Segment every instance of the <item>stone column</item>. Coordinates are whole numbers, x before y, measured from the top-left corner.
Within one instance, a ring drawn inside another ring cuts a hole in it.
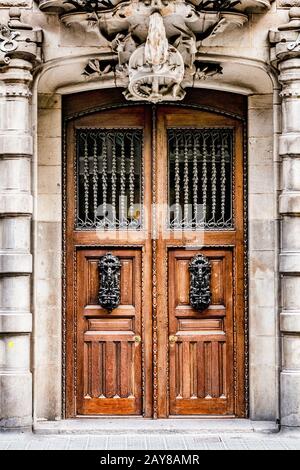
[[[38,54],[37,44],[41,36],[28,25],[22,23],[19,10],[13,7],[10,12],[8,26],[0,25],[0,175],[0,428],[16,428],[30,426],[32,422],[32,389],[30,339],[32,327],[31,304],[31,286],[32,258],[30,246],[31,238],[32,199],[31,192],[31,159],[33,152],[33,144],[30,106],[32,71]]]
[[[279,265],[281,276],[281,308],[280,317],[281,339],[281,348],[282,352],[280,381],[281,395],[281,425],[286,426],[300,426],[300,33],[300,8],[291,8],[289,14],[291,22],[270,33],[270,39],[274,47],[272,51],[274,64],[279,70],[279,80],[282,86],[282,130],[279,140],[279,152],[282,159],[281,170],[281,190],[279,198],[279,209],[281,217],[281,248]]]

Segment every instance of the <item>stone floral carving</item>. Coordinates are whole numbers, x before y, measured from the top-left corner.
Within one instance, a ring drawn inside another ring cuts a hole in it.
[[[91,59],[88,63],[83,73],[84,76],[91,77],[96,75],[99,77],[101,77],[107,74],[113,70],[114,70],[113,65],[114,64],[106,62],[106,63],[96,59]]]
[[[117,308],[120,303],[120,277],[121,263],[118,257],[114,256],[112,253],[108,253],[100,259],[99,264],[100,283],[99,298],[99,304],[104,308],[111,312],[113,309]]]
[[[211,274],[211,267],[208,258],[201,254],[198,254],[193,257],[189,265],[190,277],[190,305],[195,309],[201,312],[206,309],[210,305],[211,301],[210,280]]]
[[[222,75],[223,71],[222,67],[217,63],[213,63],[207,62],[207,63],[199,61],[195,61],[194,66],[195,64],[195,72],[194,79],[197,80],[205,80],[208,78],[213,77],[218,75]]]

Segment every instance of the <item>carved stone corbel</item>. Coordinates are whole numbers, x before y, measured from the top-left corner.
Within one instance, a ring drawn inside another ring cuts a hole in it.
[[[119,0],[113,0],[114,8],[104,8],[103,2],[92,2],[88,0],[73,0],[66,3],[76,9],[61,16],[62,21],[69,26],[73,25],[82,20],[83,10],[87,15],[86,20],[94,23],[94,28],[98,27],[101,34],[110,44],[112,52],[116,53],[116,59],[112,59],[110,67],[103,59],[89,61],[83,73],[87,78],[103,78],[113,73],[117,79],[127,83],[127,90],[123,93],[127,100],[156,102],[181,100],[185,95],[184,87],[193,86],[195,79],[204,79],[223,72],[219,64],[209,64],[199,68],[199,63],[195,63],[195,58],[202,41],[210,36],[216,35],[232,25],[241,26],[247,21],[247,17],[241,13],[230,10],[241,2],[234,0],[221,0],[202,3],[196,6],[192,2],[181,0],[133,0],[125,2]],[[215,7],[215,11],[209,11],[210,7]]]

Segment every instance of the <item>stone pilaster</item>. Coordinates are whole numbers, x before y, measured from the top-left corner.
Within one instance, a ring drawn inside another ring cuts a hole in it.
[[[41,39],[40,31],[33,31],[30,26],[21,22],[20,11],[16,8],[11,8],[8,25],[1,25],[0,51],[0,427],[12,428],[30,426],[32,421],[32,385],[30,355],[30,335],[32,328],[31,303],[31,275],[32,271],[31,234],[32,199],[31,192],[31,159],[33,152],[33,144],[30,106],[32,75],[32,70],[37,59],[38,51],[37,46]]]
[[[280,258],[281,288],[281,308],[280,317],[282,361],[280,386],[281,390],[281,422],[283,426],[300,426],[300,8],[294,7],[289,12],[290,22],[270,33],[270,40],[274,47],[272,51],[274,63],[279,71],[279,80],[282,86],[282,131],[279,142],[279,152],[282,159],[281,172],[281,192],[279,198],[279,209],[281,217],[281,247]]]

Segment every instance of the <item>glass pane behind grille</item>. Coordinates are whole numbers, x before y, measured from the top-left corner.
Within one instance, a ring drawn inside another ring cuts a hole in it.
[[[143,194],[142,185],[143,163],[143,131],[138,129],[111,129],[107,130],[97,129],[77,129],[77,229],[140,229],[142,225],[142,216]]]
[[[233,227],[232,195],[232,182],[233,130],[228,128],[187,129],[171,128],[168,132],[169,176],[169,198],[170,212],[169,224],[171,229],[229,229]]]

